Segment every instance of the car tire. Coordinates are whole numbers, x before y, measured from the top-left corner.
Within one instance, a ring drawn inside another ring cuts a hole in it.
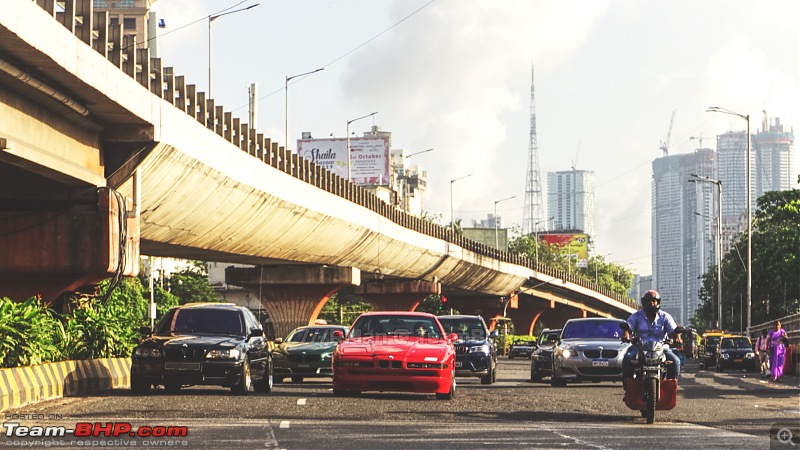
[[[565,387],[567,384],[566,380],[554,377],[551,377],[550,383],[552,387]]]
[[[496,372],[496,364],[491,366],[491,367],[487,372],[487,374],[481,377],[480,376],[481,384],[486,385],[490,385],[494,383],[495,382]]]
[[[291,379],[293,383],[302,383],[304,378],[301,376],[292,376]]]
[[[435,395],[437,400],[451,400],[454,398],[455,392],[455,377],[454,375],[451,384],[450,391],[447,393],[438,393],[438,391]]]
[[[263,378],[254,384],[254,391],[262,393],[271,393],[274,383],[274,379],[273,374],[272,365],[271,361],[267,363],[267,368],[265,371]]]
[[[145,380],[141,377],[137,375],[131,374],[130,386],[131,390],[134,395],[144,395],[149,393],[151,389],[151,383]]]
[[[249,359],[246,358],[244,361],[240,378],[235,385],[231,386],[231,391],[236,394],[241,395],[247,395],[251,387],[251,382],[250,366]]]

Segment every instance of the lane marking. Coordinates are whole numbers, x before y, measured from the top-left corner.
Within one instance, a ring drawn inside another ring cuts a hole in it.
[[[304,398],[297,400],[297,405],[302,406],[302,405],[306,405],[306,399]]]
[[[281,421],[279,425],[279,428],[283,429],[286,428],[286,429],[290,428],[290,421],[284,420],[285,421]]]

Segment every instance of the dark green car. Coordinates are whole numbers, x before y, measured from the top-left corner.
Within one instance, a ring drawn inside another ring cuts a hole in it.
[[[317,378],[332,377],[332,354],[337,344],[349,331],[349,327],[338,325],[315,325],[295,328],[285,339],[279,338],[275,340],[276,347],[272,350],[274,382],[281,382],[285,378],[291,378],[292,382],[299,383],[305,378]]]

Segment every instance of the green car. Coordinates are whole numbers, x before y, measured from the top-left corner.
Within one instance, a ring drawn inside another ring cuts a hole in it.
[[[348,326],[334,325],[315,325],[295,328],[285,339],[277,338],[275,342],[276,346],[272,351],[273,359],[273,370],[274,382],[281,382],[285,378],[291,378],[292,382],[299,383],[305,378],[315,378],[332,377],[332,354],[337,344],[349,331]]]

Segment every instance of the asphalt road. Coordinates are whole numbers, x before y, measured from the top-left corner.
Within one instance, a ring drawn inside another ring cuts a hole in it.
[[[783,384],[764,382],[755,374],[700,371],[690,362],[681,379],[677,407],[671,411],[656,411],[656,423],[647,425],[637,411],[628,410],[623,403],[620,383],[583,383],[555,389],[547,383],[530,383],[528,360],[501,360],[496,385],[482,386],[477,378],[459,378],[454,401],[439,401],[429,394],[366,393],[356,397],[333,397],[329,379],[309,380],[301,384],[276,384],[272,393],[236,397],[223,388],[193,387],[171,396],[160,389],[145,397],[134,397],[126,390],[115,390],[94,396],[60,399],[5,413],[3,423],[16,421],[26,426],[62,426],[73,429],[77,423],[130,423],[134,431],[143,426],[186,426],[187,436],[175,438],[110,437],[62,438],[8,436],[0,430],[0,448],[143,447],[209,449],[373,449],[438,448],[442,449],[485,448],[765,448],[800,448],[800,388],[797,377],[785,377]],[[782,429],[791,429],[798,440],[795,447],[769,437]]]

